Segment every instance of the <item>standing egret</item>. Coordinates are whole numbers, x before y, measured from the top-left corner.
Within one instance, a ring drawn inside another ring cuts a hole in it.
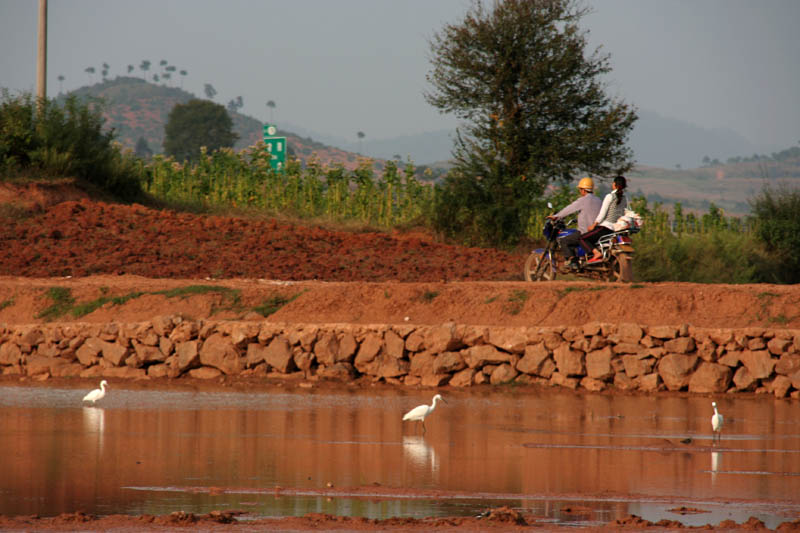
[[[426,430],[424,423],[425,418],[433,412],[439,400],[444,401],[441,395],[437,394],[433,397],[431,406],[424,404],[416,407],[405,414],[402,419],[404,421],[408,420],[415,421],[420,421],[422,424],[424,434]]]
[[[100,388],[92,390],[83,397],[83,401],[95,403],[104,397],[106,393],[106,386],[108,385],[106,380],[102,380],[100,384]]]
[[[712,437],[712,444],[714,441],[714,439],[721,440],[721,432],[723,425],[723,415],[718,412],[716,402],[712,402],[712,406],[714,410],[714,414],[711,418],[711,423],[714,434]]]

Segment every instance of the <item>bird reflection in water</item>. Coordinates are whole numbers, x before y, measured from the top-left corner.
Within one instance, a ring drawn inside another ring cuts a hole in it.
[[[83,418],[83,424],[84,432],[88,441],[96,443],[98,453],[102,451],[105,420],[105,411],[102,407],[86,406],[82,408]]]
[[[428,470],[431,472],[438,472],[439,468],[439,460],[433,447],[426,442],[424,436],[403,436],[403,447],[404,457],[408,459],[416,468]]]
[[[717,474],[722,462],[722,452],[716,451],[711,451],[711,475],[712,487],[715,485]]]

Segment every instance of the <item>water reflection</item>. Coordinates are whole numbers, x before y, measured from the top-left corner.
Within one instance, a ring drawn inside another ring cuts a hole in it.
[[[712,487],[715,486],[717,474],[722,462],[722,453],[718,451],[711,451],[711,475]]]
[[[633,500],[675,498],[694,506],[737,500],[777,501],[796,514],[800,508],[800,406],[795,402],[776,402],[769,398],[725,398],[719,402],[722,411],[737,414],[726,421],[726,441],[713,450],[710,445],[707,398],[592,395],[565,391],[513,388],[448,391],[447,400],[427,422],[426,435],[404,435],[403,413],[429,396],[426,392],[388,389],[333,391],[275,389],[272,393],[176,391],[116,388],[112,401],[102,407],[82,406],[76,390],[3,387],[0,394],[0,513],[53,515],[80,509],[92,513],[168,513],[178,508],[202,513],[214,508],[243,508],[265,516],[334,510],[373,517],[471,513],[491,499],[556,515],[563,499],[595,509],[604,522],[631,512]],[[276,486],[308,491],[325,489],[329,483],[338,488],[372,486],[419,491],[432,490],[482,495],[466,503],[454,499],[396,498],[389,496],[368,505],[352,498],[275,495]],[[717,483],[725,453],[724,483]],[[657,513],[657,507],[644,505],[642,513]]]
[[[97,452],[101,454],[103,447],[103,440],[105,428],[105,412],[103,408],[91,406],[86,406],[82,408],[83,418],[83,428],[87,444],[92,445],[96,448]]]
[[[431,445],[426,442],[424,436],[403,436],[403,450],[405,458],[413,464],[418,470],[427,470],[432,473],[438,473],[439,467],[439,462],[435,451]]]

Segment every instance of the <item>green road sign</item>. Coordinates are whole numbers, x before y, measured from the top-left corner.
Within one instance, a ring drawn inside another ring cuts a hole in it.
[[[263,140],[266,146],[266,150],[271,154],[271,165],[274,170],[280,171],[284,169],[286,165],[286,137],[275,137],[276,129],[273,125],[265,124],[263,128],[264,134]]]

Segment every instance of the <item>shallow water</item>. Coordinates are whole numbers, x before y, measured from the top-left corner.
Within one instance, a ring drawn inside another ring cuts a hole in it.
[[[257,393],[124,390],[124,383],[113,383],[109,395],[94,408],[80,405],[86,390],[0,386],[0,513],[51,515],[79,510],[95,514],[163,514],[178,510],[200,513],[216,509],[241,509],[257,517],[321,512],[377,518],[400,516],[468,515],[496,505],[508,505],[561,521],[580,523],[604,522],[633,513],[650,520],[668,518],[695,525],[756,516],[771,526],[800,516],[800,403],[770,398],[715,398],[726,420],[721,443],[712,446],[710,427],[711,398],[616,396],[518,388],[443,392],[446,399],[427,420],[425,435],[416,423],[400,422],[404,411],[430,400],[431,392],[399,390],[312,391]],[[331,491],[369,485],[378,493],[368,498]],[[699,509],[704,513],[682,515],[669,511],[681,506]]]

